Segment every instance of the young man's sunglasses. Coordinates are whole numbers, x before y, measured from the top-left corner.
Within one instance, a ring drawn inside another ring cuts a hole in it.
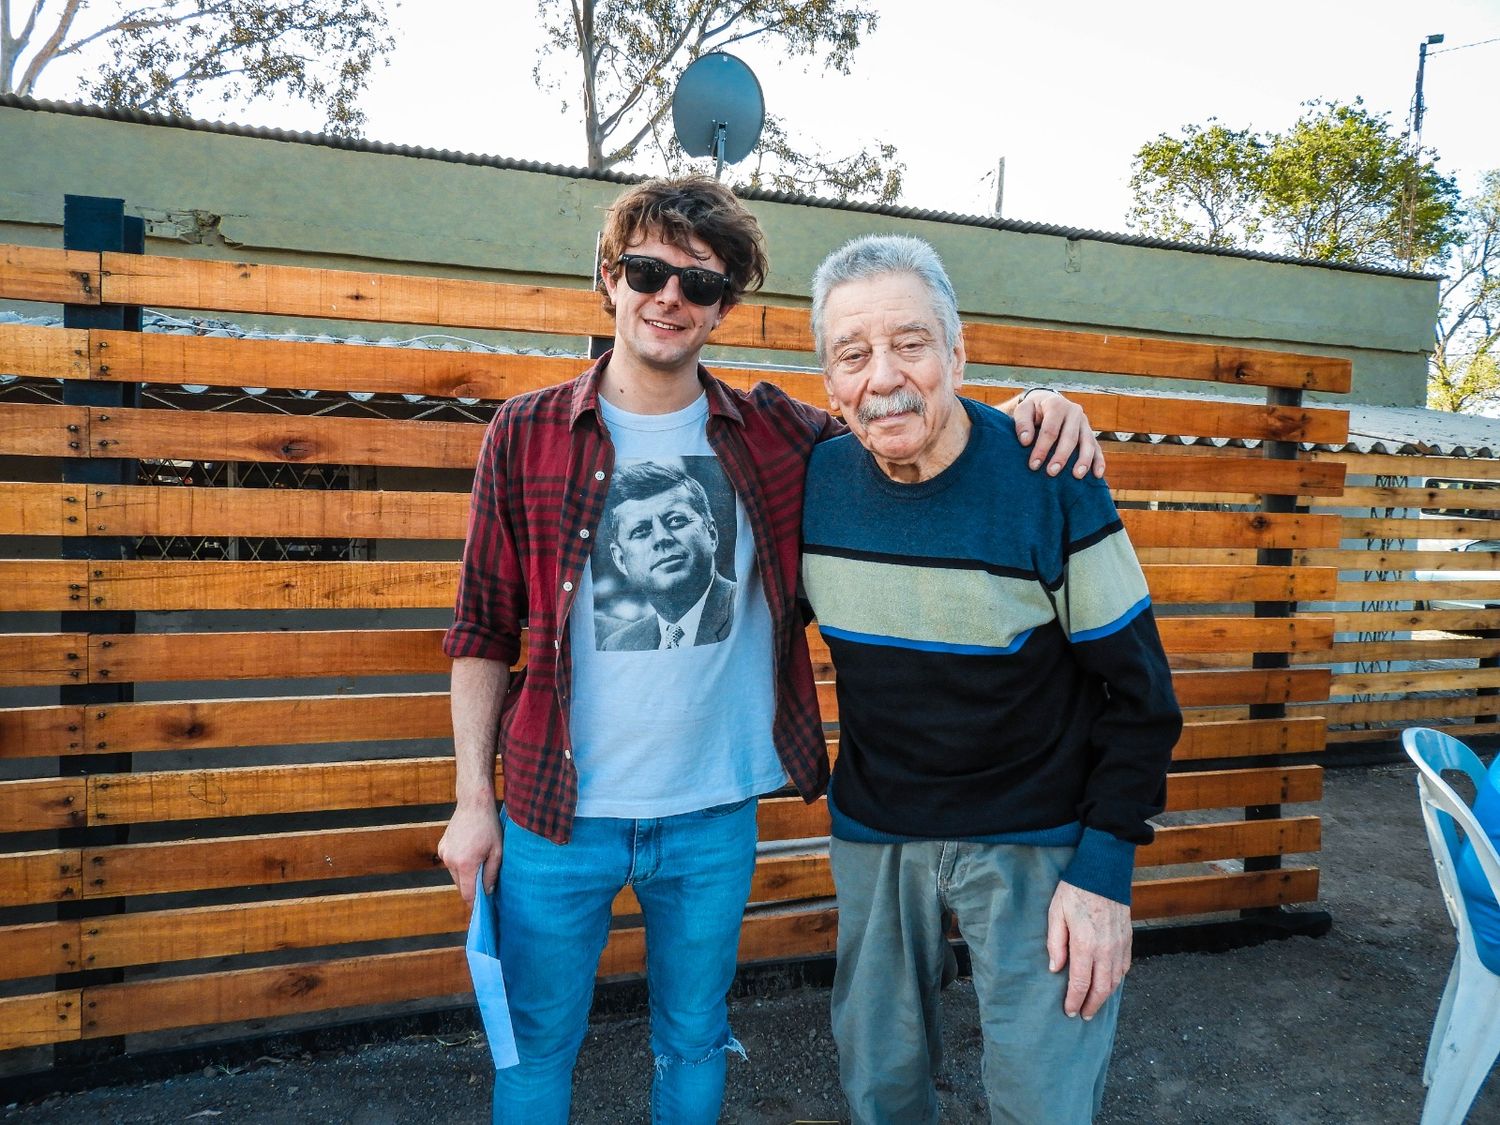
[[[673,275],[678,277],[683,297],[698,305],[711,306],[719,303],[728,290],[729,278],[725,275],[705,268],[673,266],[652,256],[627,254],[620,257],[626,281],[630,288],[636,292],[646,294],[658,293]]]

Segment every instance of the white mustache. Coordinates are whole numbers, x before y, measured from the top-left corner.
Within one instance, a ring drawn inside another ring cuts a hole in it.
[[[862,425],[867,425],[876,420],[898,413],[913,413],[919,416],[925,416],[925,401],[910,388],[901,388],[889,395],[874,395],[866,397],[861,403],[857,412],[857,418]]]

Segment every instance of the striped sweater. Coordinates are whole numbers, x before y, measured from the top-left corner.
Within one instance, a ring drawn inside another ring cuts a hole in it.
[[[963,399],[973,424],[967,446],[954,463],[929,481],[903,485],[888,479],[851,434],[818,445],[809,464],[804,515],[803,583],[835,663],[842,736],[830,794],[835,836],[869,843],[938,838],[1078,847],[1064,880],[1117,901],[1128,902],[1135,846],[1153,838],[1148,819],[1163,809],[1166,767],[1182,724],[1142,573],[1104,482],[1031,472],[1009,416]]]

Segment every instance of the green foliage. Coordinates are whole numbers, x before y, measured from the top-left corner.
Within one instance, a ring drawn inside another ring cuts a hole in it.
[[[559,89],[556,67],[578,68],[588,168],[602,170],[639,161],[647,145],[656,151],[657,162],[676,169],[685,159],[670,136],[670,98],[682,70],[700,55],[754,41],[837,73],[849,73],[852,56],[878,21],[873,5],[856,0],[536,0],[546,39],[533,73],[539,85]],[[781,122],[768,117],[750,182],[790,191],[830,191],[842,198],[860,194],[888,201],[898,197],[903,169],[892,146],[880,144],[852,156],[829,158],[792,141]]]
[[[1428,401],[1433,408],[1454,411],[1472,411],[1500,403],[1500,168],[1485,174],[1479,191],[1465,203],[1456,260],[1441,289],[1441,313],[1436,328],[1433,358],[1429,374]]]
[[[1229,129],[1210,117],[1207,127],[1187,125],[1180,138],[1162,134],[1138,149],[1130,185],[1135,201],[1128,222],[1147,235],[1173,240],[1201,242],[1211,246],[1251,245],[1259,240],[1259,204],[1266,172],[1267,154],[1263,140],[1245,130]]]
[[[11,0],[0,0],[0,91],[32,94],[43,71],[57,59],[102,50],[109,56],[83,80],[80,95],[100,104],[185,115],[202,99],[231,104],[286,94],[324,111],[326,131],[338,135],[358,135],[365,121],[357,103],[376,61],[392,48],[383,0],[159,0],[155,3],[113,4],[103,21],[88,19],[88,0],[66,0],[44,27],[37,24],[47,4],[33,1],[25,24],[12,35]]]
[[[1456,185],[1413,149],[1404,134],[1394,133],[1386,115],[1371,113],[1358,98],[1353,103],[1307,102],[1299,119],[1285,132],[1259,134],[1210,122],[1207,127],[1188,124],[1177,138],[1163,134],[1136,151],[1131,185],[1135,202],[1128,218],[1132,226],[1154,235],[1224,246],[1251,247],[1269,239],[1271,249],[1301,257],[1333,261],[1423,268],[1442,261],[1458,236],[1460,209]]]

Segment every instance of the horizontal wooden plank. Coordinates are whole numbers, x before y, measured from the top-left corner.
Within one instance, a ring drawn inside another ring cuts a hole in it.
[[[121,536],[149,535],[417,539],[464,539],[470,499],[466,493],[184,487],[98,486],[88,491],[87,526],[91,534]]]
[[[0,635],[0,686],[44,686],[86,682],[88,677],[88,635],[78,633],[34,634],[13,634]]]
[[[142,561],[94,563],[84,571],[95,608],[112,610],[253,609],[451,608],[456,594],[458,562],[309,562],[281,563]],[[0,562],[0,578],[4,578],[5,564]]]
[[[6,244],[0,246],[0,299],[83,305],[101,304],[100,257],[98,253]]]
[[[445,278],[288,266],[105,253],[102,257],[102,287],[106,303],[370,322],[495,329],[574,335],[613,335],[613,320],[603,312],[600,295],[589,289],[550,288]]]
[[[451,736],[448,693],[405,694],[308,696],[239,700],[103,704],[88,708],[88,745],[101,752],[119,753],[288,744],[348,743]]]
[[[1420,518],[1415,512],[1408,518],[1372,518],[1346,517],[1342,519],[1344,539],[1392,539],[1464,541],[1478,539],[1500,539],[1500,520],[1472,518],[1457,519],[1435,518]]]
[[[87,609],[89,569],[87,562],[71,560],[0,560],[0,611],[55,611]]]
[[[1153,601],[1159,604],[1198,604],[1220,602],[1233,603],[1257,601],[1319,601],[1331,598],[1337,582],[1337,571],[1331,568],[1291,568],[1271,566],[1213,566],[1170,564],[1150,564],[1143,567]]]
[[[86,457],[90,455],[89,440],[90,416],[87,408],[74,406],[15,404],[0,404],[0,454],[9,455],[47,457]]]
[[[485,426],[475,423],[298,416],[220,412],[193,412],[141,408],[91,411],[88,453],[95,457],[267,462],[293,464],[330,464],[387,465],[471,469],[476,461]]]
[[[1486,480],[1500,480],[1500,460],[1492,459],[1400,454],[1363,454],[1350,451],[1314,451],[1303,455],[1312,460],[1321,461],[1337,461],[1347,463],[1350,474],[1389,476],[1408,479],[1414,482],[1433,476],[1455,479]]]
[[[1294,662],[1351,663],[1362,661],[1477,659],[1500,655],[1500,635],[1484,638],[1457,637],[1441,635],[1413,640],[1378,641],[1351,640],[1337,643],[1325,654],[1309,652],[1292,657]]]
[[[1362,507],[1396,509],[1414,509],[1407,514],[1416,516],[1419,509],[1434,509],[1441,516],[1454,509],[1487,510],[1500,513],[1500,488],[1448,489],[1437,488],[1347,487],[1343,493],[1341,507]]]
[[[351,808],[369,808],[452,803],[453,795],[453,760],[445,757],[338,763],[100,775],[87,779],[88,824],[102,825],[301,812]]]
[[[0,535],[58,536],[83,534],[84,490],[75,485],[0,482]]]
[[[1149,547],[1178,545],[1271,548],[1296,548],[1337,547],[1341,540],[1339,518],[1330,516],[1192,511],[1162,511],[1127,509],[1119,513],[1133,543]]]
[[[1352,376],[1351,361],[1334,357],[1301,355],[1240,347],[1076,331],[1063,331],[977,323],[964,325],[964,341],[969,363],[1183,379],[1247,386],[1275,386],[1348,392]]]
[[[85,826],[87,811],[87,791],[85,779],[80,777],[18,780],[0,782],[0,825],[15,832]]]
[[[1339,632],[1428,630],[1467,631],[1500,629],[1500,607],[1474,610],[1433,610],[1351,611],[1334,613],[1335,627]]]
[[[268,678],[331,677],[448,673],[452,661],[441,651],[442,629],[391,629],[260,632],[98,635],[89,638],[88,665],[93,682],[225,680]],[[0,668],[4,668],[3,642],[0,638]]]
[[[1377,673],[1352,673],[1333,676],[1329,694],[1336,698],[1359,694],[1403,692],[1466,691],[1489,687],[1500,687],[1500,668],[1474,669],[1413,670]]]
[[[1180,705],[1185,707],[1235,703],[1262,704],[1327,700],[1330,688],[1330,673],[1325,669],[1242,669],[1229,671],[1179,671],[1173,675],[1173,686]]]
[[[82,379],[89,377],[89,334],[86,330],[45,327],[22,324],[0,324],[0,373],[32,378]]]
[[[1150,867],[1203,862],[1221,859],[1268,856],[1312,852],[1321,849],[1321,821],[1316,815],[1290,818],[1167,827],[1156,829],[1154,843],[1136,849],[1136,867]]]
[[[1330,724],[1342,725],[1375,722],[1437,720],[1500,714],[1500,696],[1477,696],[1464,694],[1456,696],[1423,697],[1317,704],[1318,709]]]
[[[1335,600],[1343,602],[1363,602],[1417,600],[1475,600],[1500,602],[1500,573],[1495,578],[1472,580],[1449,579],[1401,581],[1340,581]]]
[[[433,996],[460,994],[472,990],[463,950],[456,947],[163,978],[92,987],[84,990],[85,1017],[81,1033],[87,1039],[290,1015]]]
[[[1393,726],[1330,731],[1329,744],[1344,745],[1387,742],[1392,743],[1392,750],[1397,747],[1402,732],[1408,723]],[[1473,722],[1461,721],[1436,724],[1445,733],[1460,740],[1476,736],[1492,735],[1497,731],[1496,720],[1490,717]]]
[[[1285,905],[1315,901],[1318,895],[1319,871],[1315,868],[1284,868],[1272,871],[1192,876],[1139,882],[1132,888],[1133,917],[1140,919],[1164,918]]]
[[[0,980],[18,980],[74,972],[87,966],[80,959],[80,922],[75,921],[52,921],[0,927]]]
[[[8,907],[74,900],[82,897],[82,855],[78,848],[0,854],[0,906]]]
[[[1315,752],[1322,750],[1325,744],[1325,725],[1321,718],[1227,720],[1187,722],[1173,753],[1174,760],[1180,761]]]
[[[1333,620],[1326,616],[1303,616],[1283,618],[1258,618],[1239,616],[1182,616],[1157,618],[1157,625],[1165,648],[1172,653],[1205,653],[1224,652],[1233,648],[1245,651],[1317,653],[1329,649],[1333,642]]]
[[[1371,572],[1398,572],[1415,569],[1442,571],[1500,571],[1500,553],[1484,552],[1462,552],[1454,550],[1418,550],[1350,549],[1333,551],[1326,550],[1298,551],[1293,558],[1294,565],[1333,566],[1346,571]]]
[[[1209,771],[1173,774],[1168,777],[1166,812],[1317,801],[1322,797],[1322,768],[1310,765],[1278,768]]]
[[[82,1002],[80,989],[66,991],[7,997],[0,997],[0,1050],[43,1046],[54,1043],[78,1040],[80,1033],[80,1013]]]
[[[810,804],[806,803],[799,796],[763,798],[759,803],[757,814],[758,838],[763,841],[813,839],[827,836],[831,830],[825,797]]]
[[[0,709],[0,759],[78,754],[87,752],[84,708],[80,706],[50,706]]]
[[[157,894],[241,886],[276,885],[341,877],[357,877],[429,870],[440,867],[435,848],[446,824],[442,820],[414,824],[110,846],[85,849],[80,858],[89,873],[81,894],[91,898]]]
[[[1345,490],[1343,465],[1332,462],[1289,461],[1257,456],[1214,456],[1183,452],[1147,454],[1130,451],[1130,446],[1107,449],[1108,479],[1115,492],[1134,490],[1162,493],[1194,489],[1222,502],[1225,494],[1258,494],[1338,496]]]

